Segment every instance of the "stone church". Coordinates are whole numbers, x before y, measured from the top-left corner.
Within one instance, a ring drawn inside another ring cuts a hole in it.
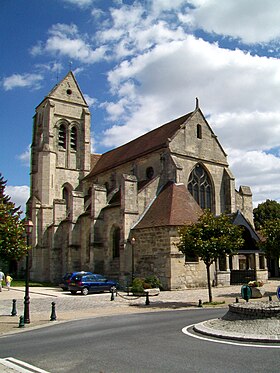
[[[79,270],[88,270],[118,279],[121,284],[127,284],[132,277],[143,277],[154,274],[161,280],[164,289],[171,290],[205,286],[207,281],[204,263],[195,258],[181,254],[175,245],[178,238],[178,227],[196,221],[204,208],[208,208],[215,214],[226,213],[231,214],[234,224],[243,225],[245,244],[238,254],[220,259],[212,268],[211,274],[214,285],[226,285],[243,282],[245,274],[265,281],[267,277],[266,259],[256,246],[259,238],[253,227],[252,196],[249,186],[241,186],[236,190],[234,177],[229,168],[226,154],[202,112],[197,99],[194,111],[162,125],[138,138],[103,154],[91,154],[90,136],[91,118],[89,108],[71,70],[51,91],[36,108],[31,149],[31,192],[27,207],[27,215],[33,222],[31,278],[35,280],[59,282],[64,273]]]

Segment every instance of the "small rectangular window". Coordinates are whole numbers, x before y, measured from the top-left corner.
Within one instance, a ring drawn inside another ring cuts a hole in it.
[[[197,124],[197,138],[202,139],[202,128],[200,124]]]

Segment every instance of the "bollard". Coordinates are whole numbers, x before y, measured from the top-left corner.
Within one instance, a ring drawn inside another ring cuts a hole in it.
[[[55,321],[56,319],[55,304],[55,302],[52,302],[52,309],[50,319],[50,321]]]
[[[12,308],[11,316],[16,316],[17,315],[16,304],[16,299],[13,299],[13,303]]]
[[[202,307],[203,305],[202,306],[202,301],[203,300],[199,299],[198,307]]]
[[[148,305],[150,304],[149,296],[149,292],[147,290],[146,295],[146,299],[145,304]]]
[[[24,321],[24,317],[22,316],[20,316],[19,321],[19,326],[17,327],[21,328],[25,327]]]
[[[236,303],[239,303],[239,299],[240,298],[236,297]]]
[[[111,290],[111,301],[114,301],[114,287],[112,287]]]
[[[272,296],[269,296],[269,300],[271,303],[272,299]]]

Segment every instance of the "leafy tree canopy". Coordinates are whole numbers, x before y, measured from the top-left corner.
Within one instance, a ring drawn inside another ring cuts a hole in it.
[[[235,252],[244,244],[244,240],[242,237],[242,227],[233,224],[229,216],[222,214],[216,217],[208,210],[206,209],[199,219],[197,223],[179,228],[180,241],[177,246],[185,255],[189,252],[196,255],[201,258],[206,265],[211,265],[215,260],[221,256]]]
[[[260,245],[262,249],[266,254],[267,256],[276,258],[279,257],[280,253],[280,218],[276,219],[266,220],[261,229],[261,234],[263,235],[264,239],[261,243]]]
[[[11,201],[10,196],[6,195],[5,192],[6,182],[0,172],[0,253],[1,259],[6,260],[11,260],[15,259],[18,260],[24,255],[26,255],[28,249],[26,245],[26,240],[24,235],[25,231],[24,225],[20,218],[20,208],[16,207],[14,203]]]
[[[258,205],[258,207],[253,210],[255,226],[257,230],[260,230],[267,220],[280,219],[280,204],[276,201],[267,199],[266,201]]]
[[[233,224],[229,216],[222,214],[216,217],[208,210],[205,210],[196,223],[179,228],[179,241],[177,245],[178,249],[186,255],[187,254],[195,255],[202,259],[206,266],[209,297],[209,302],[212,302],[211,284],[210,277],[210,265],[216,260],[224,255],[233,253],[239,249],[244,244],[244,240],[242,237],[242,227]]]

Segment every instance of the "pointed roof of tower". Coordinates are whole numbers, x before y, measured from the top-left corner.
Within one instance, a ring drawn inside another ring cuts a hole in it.
[[[43,101],[48,98],[56,100],[65,101],[76,104],[82,105],[86,107],[88,107],[88,105],[83,95],[72,71],[69,71],[65,77],[58,83],[54,86],[54,87],[45,98]]]

